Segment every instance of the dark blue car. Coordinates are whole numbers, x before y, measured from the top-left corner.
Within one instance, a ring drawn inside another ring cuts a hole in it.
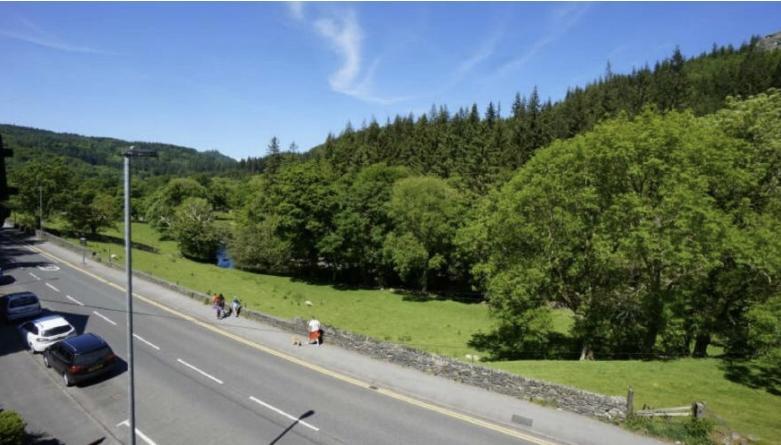
[[[44,351],[43,360],[46,367],[52,368],[62,376],[65,385],[69,386],[93,378],[111,371],[117,362],[117,358],[108,344],[100,336],[90,333],[86,333],[81,335],[69,338],[56,343]]]

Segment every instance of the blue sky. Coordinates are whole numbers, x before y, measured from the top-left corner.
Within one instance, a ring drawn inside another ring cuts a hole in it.
[[[427,112],[432,104],[447,105],[452,111],[475,102],[483,110],[489,101],[500,102],[505,115],[516,91],[527,95],[536,84],[543,98],[560,99],[568,87],[582,85],[604,73],[608,59],[617,74],[667,57],[677,44],[687,57],[710,49],[713,43],[738,45],[754,34],[762,35],[781,30],[781,3],[279,3],[0,3],[0,122],[89,135],[177,144],[201,149],[215,149],[235,158],[264,155],[270,137],[279,136],[284,149],[294,140],[302,151],[321,143],[329,132],[339,133],[349,120],[355,128],[374,117],[382,123],[390,115]]]

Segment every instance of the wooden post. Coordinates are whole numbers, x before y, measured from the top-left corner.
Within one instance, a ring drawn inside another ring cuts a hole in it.
[[[633,400],[634,402],[634,394],[633,390],[631,386],[628,387],[627,400],[626,415],[627,417],[631,417],[634,413]]]
[[[700,419],[704,417],[705,413],[705,404],[702,402],[695,402],[692,406],[692,416],[696,419]]]

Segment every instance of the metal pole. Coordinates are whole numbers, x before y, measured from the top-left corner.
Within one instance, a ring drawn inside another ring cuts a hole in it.
[[[136,445],[135,420],[134,374],[133,345],[133,316],[132,293],[132,272],[131,249],[131,226],[130,219],[131,211],[130,194],[131,178],[130,174],[131,160],[129,155],[126,155],[124,161],[125,229],[125,257],[127,280],[127,344],[129,380],[128,388],[129,396],[129,445]]]
[[[42,200],[42,188],[43,187],[39,186],[39,229],[42,233],[43,229],[43,219]]]

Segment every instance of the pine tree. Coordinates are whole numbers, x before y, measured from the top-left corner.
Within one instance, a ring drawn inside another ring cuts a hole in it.
[[[273,177],[278,171],[281,164],[281,156],[279,140],[276,136],[273,136],[270,141],[267,148],[266,165],[265,171],[269,177]]]
[[[486,124],[489,129],[493,128],[498,118],[498,115],[493,103],[494,102],[489,102],[489,105],[486,111],[485,118]]]

